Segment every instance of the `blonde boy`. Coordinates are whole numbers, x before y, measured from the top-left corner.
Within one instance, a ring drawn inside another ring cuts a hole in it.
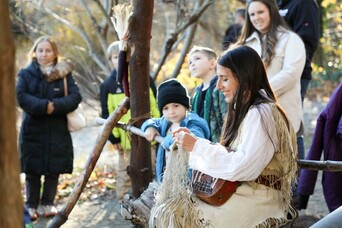
[[[192,110],[207,121],[210,129],[210,140],[214,142],[219,142],[222,127],[224,118],[226,111],[227,106],[224,95],[216,89],[216,85],[218,77],[216,75],[216,63],[217,55],[212,49],[205,47],[198,46],[194,46],[189,53],[189,67],[191,76],[197,78],[202,79],[202,84],[196,88],[196,91],[192,99]]]

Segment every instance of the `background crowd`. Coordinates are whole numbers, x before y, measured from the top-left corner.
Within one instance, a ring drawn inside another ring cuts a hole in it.
[[[152,159],[158,181],[162,183],[162,174],[165,168],[169,148],[174,142],[173,133],[184,127],[195,135],[238,151],[240,147],[236,145],[237,133],[244,118],[248,116],[246,111],[253,105],[275,103],[284,117],[290,139],[292,126],[296,135],[297,149],[291,148],[293,152],[298,150],[298,159],[304,159],[306,152],[304,147],[303,102],[308,86],[312,78],[311,74],[312,70],[311,63],[319,40],[319,14],[316,0],[249,0],[245,9],[238,9],[235,14],[235,24],[228,28],[222,46],[224,53],[217,53],[208,47],[194,46],[188,54],[188,66],[191,77],[202,79],[190,101],[188,93],[177,79],[160,84],[157,92],[152,79],[148,74],[151,84],[150,94],[151,120],[142,129],[147,131],[151,142],[157,134],[163,136],[166,143],[152,146]],[[18,103],[24,111],[20,133],[20,158],[23,171],[26,175],[26,199],[25,206],[33,221],[40,216],[47,217],[57,215],[57,210],[54,204],[59,175],[63,173],[71,173],[73,166],[73,152],[71,136],[67,128],[66,114],[76,109],[82,98],[72,75],[71,65],[62,59],[56,44],[52,37],[44,36],[38,38],[29,53],[29,64],[18,73],[17,94]],[[341,113],[332,110],[330,102],[318,120],[318,128],[325,124],[330,124],[328,130],[316,132],[313,144],[319,143],[322,137],[329,134],[334,146],[328,148],[321,146],[319,151],[315,151],[312,145],[306,159],[319,160],[322,152],[332,151],[325,159],[342,160],[336,153],[341,147]],[[119,45],[117,41],[108,47],[107,56],[113,70],[108,78],[100,87],[102,118],[107,118],[125,97],[122,86],[116,79]],[[130,189],[130,179],[126,171],[129,164],[130,152],[129,138],[123,130],[115,128],[109,139],[120,155],[117,180],[117,196],[120,200]],[[292,201],[298,209],[305,209],[310,195],[312,195],[317,173],[303,171],[299,176],[298,195],[296,185],[291,186],[293,197]],[[254,71],[244,73],[237,67],[241,67],[234,59],[238,54],[238,50],[248,58],[246,53],[253,53],[248,57],[255,57],[256,68],[265,67],[266,85],[264,79],[245,82],[242,76],[250,77]],[[342,205],[341,186],[329,184],[326,180],[323,187],[330,212]],[[253,177],[221,175],[210,170],[209,174],[228,180],[247,182],[260,177]],[[328,173],[326,179],[332,178],[334,183],[342,183],[341,175]],[[251,83],[261,83],[260,87],[266,94],[258,92],[252,93]],[[333,96],[331,102],[341,107],[339,100],[340,85]],[[236,81],[237,85],[232,89],[223,85],[222,79]],[[260,175],[270,168],[268,163],[259,167]],[[63,84],[66,79],[69,93],[65,97]],[[255,182],[279,192],[273,185],[269,186],[263,182]],[[275,139],[272,130],[270,141],[280,142],[280,138]],[[120,120],[128,123],[130,112]],[[265,217],[256,223],[271,222]],[[232,63],[225,63],[226,56],[230,56]],[[223,72],[220,66],[229,69],[229,73]],[[202,126],[202,131],[198,133],[197,125]],[[199,119],[194,128],[192,124],[195,119]],[[240,94],[245,90],[252,94]],[[272,153],[269,158],[270,163],[274,157]],[[232,164],[238,166],[233,157]],[[267,125],[268,130],[276,127]],[[239,106],[246,103],[250,104],[245,107]],[[329,113],[334,113],[335,117],[330,117]],[[280,224],[287,221],[275,221]],[[270,112],[267,108],[262,113]],[[275,148],[274,154],[279,151]],[[175,91],[179,92],[170,96]]]

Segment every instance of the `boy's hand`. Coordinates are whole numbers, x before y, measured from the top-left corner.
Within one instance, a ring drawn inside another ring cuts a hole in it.
[[[149,142],[153,141],[156,135],[159,135],[159,133],[156,129],[152,127],[148,127],[145,131],[145,136],[146,140],[151,141]]]

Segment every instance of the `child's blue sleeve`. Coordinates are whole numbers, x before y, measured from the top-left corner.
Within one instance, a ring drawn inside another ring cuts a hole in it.
[[[161,121],[160,118],[152,118],[147,120],[142,124],[141,129],[141,130],[145,132],[147,128],[152,127],[154,127],[159,133],[160,131],[160,125]]]
[[[163,138],[163,144],[165,149],[169,151],[170,150],[170,146],[174,143],[173,136],[171,134],[167,135],[167,136]]]
[[[207,121],[202,121],[192,120],[194,121],[189,121],[188,124],[187,128],[191,131],[191,133],[198,137],[202,138],[209,139],[210,135],[210,131],[207,123],[205,122]]]

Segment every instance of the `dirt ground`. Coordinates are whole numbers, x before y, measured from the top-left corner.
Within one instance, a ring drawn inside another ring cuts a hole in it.
[[[62,227],[64,228],[99,227],[103,228],[107,227],[124,228],[134,227],[131,222],[122,218],[120,214],[120,203],[115,199],[115,190],[109,190],[102,193],[90,200],[78,202],[70,214],[68,219]],[[87,116],[88,126],[84,129],[78,132],[72,133],[75,152],[75,167],[84,167],[85,161],[95,145],[96,139],[101,130],[101,126],[95,125],[95,117],[98,116],[99,110],[87,108]],[[306,127],[305,141],[306,151],[308,150],[316,123],[316,119],[321,110],[325,107],[326,101],[322,100],[311,101],[309,100],[305,100],[304,105],[304,123]],[[321,172],[317,181],[314,195],[310,199],[307,210],[299,212],[301,214],[314,215],[319,217],[323,217],[329,213],[322,193],[321,176]],[[115,167],[117,162],[117,155],[107,143],[97,163],[97,167]],[[45,228],[51,219],[39,218],[34,224],[36,228]],[[63,204],[57,206],[58,209],[62,208]],[[98,107],[95,103],[90,106]]]

